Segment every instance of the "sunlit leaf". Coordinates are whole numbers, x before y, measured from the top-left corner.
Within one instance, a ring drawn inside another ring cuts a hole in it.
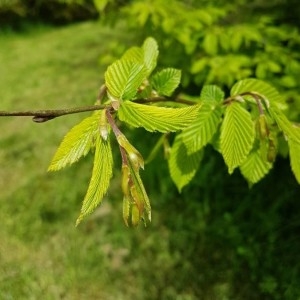
[[[110,94],[114,97],[120,99],[132,99],[136,94],[139,87],[142,83],[146,76],[147,72],[145,68],[143,63],[135,60],[121,59],[110,65],[105,73],[105,83],[107,87]]]
[[[212,55],[216,55],[218,51],[218,39],[215,33],[213,32],[209,32],[205,35],[203,43],[203,47],[207,54]]]
[[[300,143],[300,128],[292,124],[285,115],[279,108],[274,105],[268,109],[268,110],[270,114],[276,122],[285,135],[288,139],[292,139],[297,142]]]
[[[97,134],[99,134],[99,121],[100,115],[97,113],[93,115],[84,119],[78,124],[71,129],[66,135],[57,150],[49,166],[48,171],[56,171],[61,169],[76,162],[83,156],[87,155],[91,148],[94,144],[94,139]]]
[[[250,113],[246,110],[238,103],[234,102],[229,105],[226,109],[224,119],[221,127],[221,131],[220,142],[221,152],[228,167],[230,173],[245,160],[251,149],[255,138],[254,122],[252,121]]]
[[[134,127],[142,127],[151,132],[155,131],[164,132],[172,132],[180,130],[191,124],[197,115],[200,106],[198,105],[191,106],[184,108],[170,108],[154,106],[140,104],[129,101],[125,101],[127,102],[123,102],[118,111],[118,116],[120,120],[125,122]]]
[[[188,154],[187,149],[185,145],[182,140],[181,135],[177,135],[172,146],[170,156],[168,162],[170,174],[172,179],[176,185],[179,191],[181,191],[183,187],[189,183],[195,175],[200,163],[203,156],[203,151],[198,151],[192,154]]]
[[[232,87],[230,92],[231,96],[233,96],[241,94],[247,92],[255,92],[265,97],[268,102],[277,102],[282,100],[281,96],[280,95],[276,89],[272,86],[263,81],[256,79],[252,78],[250,79],[246,79],[239,81]]]
[[[138,47],[131,47],[124,53],[121,59],[122,60],[129,60],[138,62],[142,64],[144,63],[144,54],[142,48]]]
[[[272,167],[272,164],[263,159],[259,148],[252,151],[251,151],[247,158],[244,162],[240,167],[241,172],[242,174],[247,180],[250,184],[254,184],[260,180],[269,172]]]
[[[157,73],[152,77],[151,82],[153,86],[153,87],[157,92],[159,95],[170,96],[171,96],[174,91],[178,86],[180,82],[181,76],[181,71],[173,68],[166,68]]]
[[[200,97],[201,101],[212,103],[212,102],[219,103],[224,99],[224,92],[218,87],[214,85],[204,85],[204,86],[201,91]]]
[[[144,42],[142,47],[144,51],[144,63],[147,70],[147,75],[148,77],[155,68],[156,67],[158,54],[159,54],[157,42],[152,37],[148,37]]]
[[[221,107],[213,105],[206,103],[204,103],[198,112],[198,116],[191,125],[184,129],[181,136],[189,154],[199,151],[202,147],[209,143],[215,133],[216,132],[221,119],[222,111]]]
[[[292,139],[289,139],[288,143],[289,147],[290,161],[292,170],[295,176],[298,183],[300,184],[300,143],[296,142]]]
[[[104,196],[108,189],[110,180],[112,176],[113,166],[113,160],[111,148],[109,140],[105,141],[98,135],[96,139],[96,148],[94,160],[94,164],[91,178],[87,192],[82,205],[81,212],[76,222],[77,226],[83,219],[85,217],[94,211],[96,207],[100,204]]]

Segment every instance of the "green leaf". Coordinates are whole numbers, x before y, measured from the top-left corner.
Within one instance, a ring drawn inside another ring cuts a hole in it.
[[[49,166],[48,171],[56,171],[61,169],[78,161],[81,157],[86,155],[94,145],[94,137],[99,133],[98,129],[100,114],[95,112],[95,114],[82,120],[80,123],[75,126],[67,133],[62,142],[58,148]]]
[[[230,92],[231,96],[239,95],[240,94],[247,92],[254,92],[258,93],[263,96],[265,97],[268,102],[277,102],[282,100],[281,96],[275,88],[263,81],[256,79],[250,78],[252,79],[245,79],[237,82],[232,88]]]
[[[155,68],[157,63],[158,53],[159,55],[158,47],[157,43],[155,39],[151,37],[148,37],[144,42],[142,47],[144,51],[144,63],[147,70],[147,75],[148,77]]]
[[[142,64],[143,64],[144,60],[144,55],[143,50],[139,47],[131,47],[124,53],[121,59],[122,60],[129,60],[138,62]]]
[[[214,85],[206,85],[202,88],[200,96],[201,101],[206,102],[213,103],[211,102],[220,103],[224,98],[224,92],[218,87]]]
[[[94,160],[94,164],[93,168],[92,175],[88,189],[82,205],[81,212],[76,222],[76,226],[82,221],[84,217],[93,212],[95,209],[101,202],[104,196],[108,189],[110,180],[112,176],[113,166],[113,160],[111,148],[109,140],[105,141],[98,135],[96,139],[96,148]]]
[[[189,125],[196,118],[200,105],[196,105],[183,108],[170,108],[154,106],[147,105],[135,103],[130,101],[127,101],[122,103],[118,111],[118,116],[120,120],[125,122],[134,127],[142,127],[151,132],[155,131],[164,132],[174,132],[182,129]]]
[[[229,169],[229,173],[231,174],[235,168],[241,164],[245,160],[251,149],[255,138],[254,122],[252,121],[250,113],[242,107],[240,103],[232,102],[226,109],[224,119],[221,127],[221,131],[220,142],[221,152],[227,165]]]
[[[160,95],[171,96],[174,91],[178,86],[180,82],[181,76],[181,71],[173,68],[166,68],[159,72],[154,75],[151,80],[153,87],[157,92]]]
[[[203,47],[207,54],[212,55],[216,55],[218,51],[218,40],[216,34],[213,32],[209,32],[205,35],[203,43]]]
[[[276,122],[279,127],[283,132],[288,139],[292,139],[296,142],[300,143],[300,128],[292,124],[285,115],[277,106],[274,105],[270,107],[269,106],[268,111],[273,118]]]
[[[198,151],[192,154],[188,154],[187,149],[184,143],[183,143],[181,135],[177,135],[172,146],[170,156],[168,162],[170,174],[172,179],[176,185],[179,191],[181,191],[183,187],[189,183],[195,175],[200,163],[203,156],[203,151]]]
[[[136,94],[139,87],[142,83],[146,76],[147,72],[145,68],[143,63],[135,60],[121,59],[110,65],[105,73],[105,83],[107,87],[110,94],[115,98],[124,100],[128,99],[132,99]]]
[[[291,167],[294,174],[298,183],[300,184],[300,143],[298,143],[291,139],[289,139],[288,143],[289,147],[289,151]]]
[[[198,112],[198,116],[191,125],[184,129],[182,133],[182,139],[187,149],[188,154],[190,154],[198,151],[210,141],[217,130],[221,119],[222,114],[222,110],[220,106],[212,105],[213,104],[204,103]]]
[[[250,184],[254,184],[256,183],[264,177],[269,171],[272,167],[272,164],[263,159],[259,148],[250,153],[246,160],[244,162],[240,167],[241,172],[242,174],[247,180]]]

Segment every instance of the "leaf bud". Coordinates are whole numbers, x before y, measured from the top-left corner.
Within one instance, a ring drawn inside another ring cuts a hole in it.
[[[139,191],[137,189],[134,185],[130,187],[130,193],[133,201],[137,206],[139,210],[141,216],[143,214],[144,210],[144,202],[143,195],[137,192]]]
[[[267,158],[268,162],[273,163],[275,161],[276,155],[276,147],[274,141],[271,139],[269,139],[269,145],[267,154]]]
[[[267,124],[266,116],[264,114],[260,114],[257,121],[257,130],[261,139],[265,139],[268,136],[269,132]]]
[[[117,136],[117,140],[120,146],[123,147],[128,155],[128,157],[134,168],[134,170],[138,171],[140,167],[141,168],[144,169],[144,161],[142,156],[136,148],[130,144],[130,143],[127,139],[123,134],[121,134]]]
[[[122,167],[122,180],[121,184],[122,190],[124,195],[128,197],[129,195],[129,191],[128,187],[130,175],[130,170],[128,165],[123,164]]]
[[[103,109],[100,116],[99,125],[99,129],[100,135],[103,139],[105,141],[107,140],[109,132],[108,129],[108,125],[106,117],[106,109]]]

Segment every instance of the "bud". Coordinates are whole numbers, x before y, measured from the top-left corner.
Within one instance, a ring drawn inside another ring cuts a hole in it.
[[[140,215],[143,215],[144,210],[144,206],[143,195],[140,195],[137,190],[136,187],[137,186],[131,186],[130,189],[130,193],[133,201],[137,206],[139,210]]]
[[[129,191],[128,187],[130,175],[130,170],[128,165],[123,164],[122,167],[122,180],[121,185],[123,193],[125,196],[129,197]]]
[[[276,155],[276,147],[274,141],[275,140],[269,139],[269,145],[267,154],[267,158],[268,162],[273,163],[275,161]]]
[[[128,222],[130,214],[130,199],[128,197],[124,196],[123,201],[123,219],[126,226],[128,227],[130,226]]]
[[[131,210],[131,226],[135,227],[139,224],[141,217],[139,209],[136,203],[132,203]]]
[[[257,122],[257,130],[261,139],[265,139],[268,136],[269,132],[267,124],[266,116],[264,114],[260,114],[258,119]]]
[[[99,129],[100,135],[103,139],[105,141],[107,140],[109,132],[108,131],[108,125],[106,117],[106,109],[103,109],[100,116],[99,125]]]
[[[127,227],[132,227],[130,226],[137,227],[141,219],[141,215],[138,207],[136,203],[132,202],[129,198],[125,196],[123,199],[123,216],[124,222]]]
[[[140,167],[141,168],[144,169],[144,161],[142,156],[136,148],[132,146],[125,136],[122,134],[121,134],[117,136],[117,140],[120,146],[124,148],[128,155],[128,157],[133,166],[135,171],[138,171]]]

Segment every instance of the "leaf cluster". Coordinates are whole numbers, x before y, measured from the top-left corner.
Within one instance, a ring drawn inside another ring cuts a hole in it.
[[[155,72],[158,55],[158,44],[152,37],[146,39],[141,47],[134,47],[127,50],[121,58],[109,66],[105,74],[105,82],[98,102],[103,103],[103,109],[97,111],[72,128],[60,145],[49,167],[49,171],[56,171],[76,162],[92,149],[94,153],[94,165],[90,182],[77,224],[100,204],[108,190],[110,181],[113,175],[113,159],[111,141],[115,137],[122,158],[121,173],[122,173],[123,211],[124,222],[128,226],[137,226],[142,219],[146,223],[151,220],[151,205],[139,172],[145,165],[143,156],[129,141],[119,127],[118,122],[124,123],[134,128],[140,127],[150,132],[159,132],[164,134],[154,146],[147,162],[153,159],[161,147],[171,147],[165,151],[170,174],[179,191],[191,181],[203,163],[205,146],[210,145],[221,154],[230,174],[238,168],[251,186],[263,178],[271,169],[278,153],[281,151],[279,144],[284,142],[288,145],[292,171],[300,184],[300,128],[297,124],[290,122],[283,112],[283,101],[277,90],[268,84],[258,79],[245,79],[237,82],[231,89],[228,98],[220,88],[214,85],[204,85],[198,96],[183,99],[181,95],[171,97],[180,82],[181,73],[178,69],[166,68]],[[172,140],[171,132],[176,132]]]

